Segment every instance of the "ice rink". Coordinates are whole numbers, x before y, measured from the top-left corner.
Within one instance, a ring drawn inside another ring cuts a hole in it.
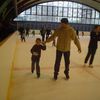
[[[9,100],[100,100],[100,42],[98,43],[98,47],[94,60],[93,65],[94,67],[93,68],[89,68],[88,65],[88,63],[86,67],[82,66],[84,65],[84,60],[88,49],[89,37],[87,36],[82,37],[81,35],[79,40],[81,44],[82,49],[82,53],[79,54],[76,47],[72,41],[72,43],[71,48],[70,65],[70,69],[69,76],[70,74],[70,79],[68,80],[65,79],[64,70],[64,63],[63,56],[61,62],[59,75],[57,81],[53,80],[53,76],[55,59],[56,48],[53,45],[52,47],[52,42],[46,44],[47,48],[46,51],[42,51],[41,59],[40,63],[41,75],[39,79],[37,79],[36,73],[32,74],[31,71],[31,55],[30,50],[34,44],[35,38],[40,36],[38,36],[38,35],[34,37],[30,36],[26,38],[26,42],[21,42],[19,36],[18,36],[14,58],[13,72],[10,86],[9,97],[10,97]]]

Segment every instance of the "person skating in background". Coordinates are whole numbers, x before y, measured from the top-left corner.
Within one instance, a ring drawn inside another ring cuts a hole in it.
[[[29,37],[29,31],[30,31],[29,27],[26,27],[26,36]]]
[[[50,28],[48,27],[46,30],[46,40],[50,37],[48,36],[52,34],[52,33]]]
[[[34,46],[33,44],[33,48],[32,46],[31,51],[32,56],[31,59],[32,63],[31,68],[31,72],[34,73],[35,67],[35,63],[36,65],[36,70],[37,78],[41,77],[40,76],[40,65],[39,65],[41,54],[41,50],[46,50],[46,46],[43,42],[42,43],[40,38],[36,38],[36,42]]]
[[[35,36],[35,30],[32,30],[32,35]]]
[[[85,56],[84,66],[86,66],[86,64],[88,61],[89,59],[89,67],[93,68],[93,64],[92,66],[94,59],[94,57],[96,53],[96,51],[98,47],[98,40],[99,30],[99,26],[97,25],[95,26],[94,27],[90,34],[90,39],[88,47],[88,51],[86,57]]]
[[[18,30],[21,38],[22,43],[24,41],[25,42],[26,41],[25,38],[25,29],[22,27],[21,26]]]
[[[84,36],[84,32],[82,30],[82,36]]]
[[[41,37],[42,37],[42,41],[46,40],[45,39],[45,28],[43,26],[40,31]]]
[[[56,46],[56,39],[54,39],[52,43],[52,46]],[[54,30],[55,32],[55,29]]]
[[[80,30],[76,29],[76,33],[79,40],[79,31]]]

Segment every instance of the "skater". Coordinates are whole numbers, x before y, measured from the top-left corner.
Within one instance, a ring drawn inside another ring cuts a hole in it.
[[[79,52],[81,52],[81,47],[75,31],[68,23],[68,19],[66,18],[62,18],[61,21],[60,27],[54,31],[54,34],[50,36],[47,40],[48,41],[44,41],[46,42],[44,43],[49,42],[53,41],[56,37],[58,37],[57,39],[56,54],[56,58],[54,68],[54,79],[57,80],[59,71],[60,64],[62,55],[64,55],[65,64],[65,68],[64,73],[66,77],[66,79],[69,79],[69,71],[70,57],[71,40],[73,40],[77,47]]]
[[[52,43],[52,46],[56,46],[56,40],[54,39]],[[55,29],[54,30],[55,32]]]
[[[35,36],[35,30],[32,30],[32,35]]]
[[[79,31],[80,30],[76,29],[76,33],[79,40]]]
[[[18,31],[19,31],[22,43],[24,41],[25,42],[26,41],[25,38],[25,31],[23,27],[20,27]]]
[[[46,40],[45,39],[45,28],[43,26],[40,31],[41,37],[42,37],[42,41]]]
[[[26,27],[26,36],[29,37],[29,29],[30,31],[29,27]]]
[[[48,27],[46,30],[46,40],[50,37],[48,36],[52,34],[52,33],[50,28]]]
[[[84,65],[85,67],[86,65],[86,64],[88,61],[89,60],[89,67],[92,68],[93,68],[93,64],[92,66],[94,58],[94,57],[96,53],[96,51],[98,47],[98,40],[99,30],[99,26],[97,24],[95,27],[94,25],[94,29],[91,31],[90,35],[90,39],[88,47],[88,52],[85,58]],[[90,58],[90,60],[88,59]]]
[[[84,36],[84,32],[82,30],[82,38]]]
[[[40,38],[37,38],[36,40],[36,44],[33,46],[31,50],[32,56],[31,60],[32,60],[31,71],[33,74],[35,69],[35,65],[36,63],[36,68],[37,78],[41,77],[40,76],[40,65],[39,65],[41,54],[41,50],[46,50],[46,45],[43,43],[42,43]]]

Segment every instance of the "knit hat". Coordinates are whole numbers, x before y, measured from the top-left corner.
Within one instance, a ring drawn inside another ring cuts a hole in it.
[[[68,19],[66,18],[62,18],[61,21],[61,23],[63,23],[67,24],[68,23]]]

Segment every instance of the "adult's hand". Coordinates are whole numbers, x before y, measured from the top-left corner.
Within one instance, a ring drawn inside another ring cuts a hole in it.
[[[46,44],[46,41],[44,41],[43,44]]]
[[[82,52],[81,49],[78,49],[78,52],[81,53]]]

